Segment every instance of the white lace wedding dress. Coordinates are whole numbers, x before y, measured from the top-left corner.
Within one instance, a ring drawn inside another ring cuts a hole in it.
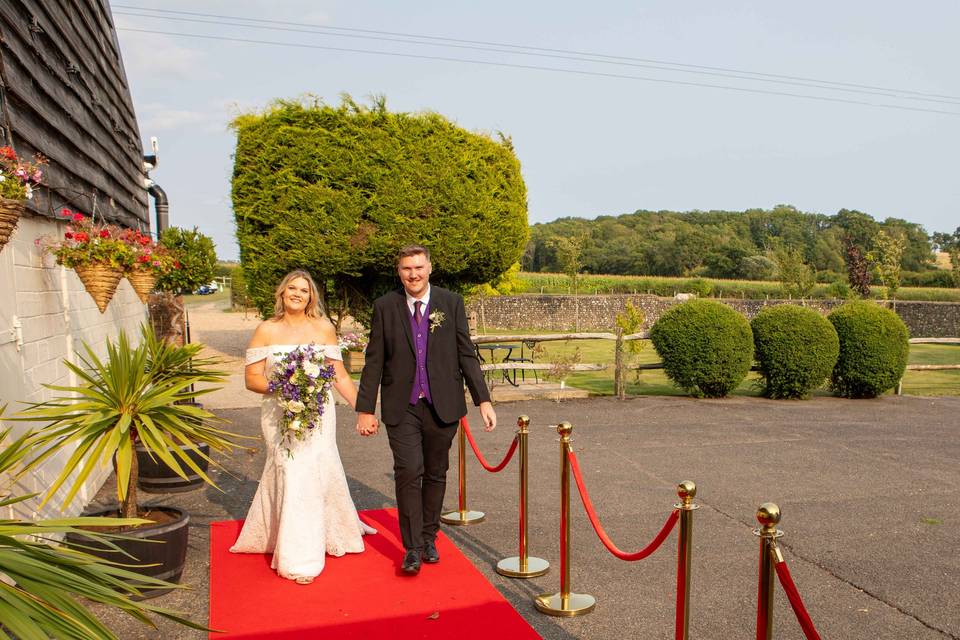
[[[230,551],[236,553],[273,553],[272,566],[280,576],[291,579],[316,577],[323,570],[326,553],[335,556],[364,551],[363,535],[377,532],[361,522],[351,498],[336,443],[335,405],[331,393],[328,397],[323,414],[321,431],[289,444],[291,456],[281,444],[277,426],[280,408],[275,396],[265,394],[261,410],[261,425],[266,448],[266,461],[259,485],[239,536]],[[247,365],[266,359],[267,375],[276,362],[276,356],[294,349],[297,345],[272,345],[246,350]],[[320,345],[327,359],[341,360],[340,348],[335,345]]]

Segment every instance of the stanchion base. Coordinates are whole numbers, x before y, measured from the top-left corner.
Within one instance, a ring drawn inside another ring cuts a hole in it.
[[[586,614],[592,612],[597,604],[593,596],[585,594],[570,593],[565,600],[559,592],[553,594],[543,594],[536,597],[534,603],[537,610],[544,614],[561,617],[572,617]]]
[[[517,578],[528,578],[541,576],[545,574],[549,571],[550,566],[549,562],[543,559],[535,557],[528,557],[526,560],[526,566],[521,568],[519,555],[501,560],[496,567],[496,571],[500,574],[508,577]]]
[[[485,518],[485,514],[481,511],[453,511],[441,515],[441,522],[455,526],[460,526],[481,523]]]

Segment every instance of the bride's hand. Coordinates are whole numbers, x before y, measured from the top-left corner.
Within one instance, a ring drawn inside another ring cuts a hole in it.
[[[366,413],[358,413],[357,426],[357,432],[362,436],[367,436],[374,435],[378,432],[379,426],[378,420],[374,414]]]

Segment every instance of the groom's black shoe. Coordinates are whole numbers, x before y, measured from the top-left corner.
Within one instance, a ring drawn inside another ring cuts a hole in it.
[[[419,573],[421,566],[421,554],[420,550],[414,549],[409,549],[405,555],[400,570],[409,575],[415,575]]]
[[[439,563],[440,557],[436,547],[435,541],[429,540],[424,541],[424,548],[422,556],[423,563],[435,564],[434,563]]]

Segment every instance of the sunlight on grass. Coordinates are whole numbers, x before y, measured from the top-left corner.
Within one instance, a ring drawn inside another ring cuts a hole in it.
[[[606,371],[571,373],[566,380],[568,385],[587,390],[594,395],[612,395],[614,390],[613,382],[614,340],[577,340],[576,341],[544,342],[539,345],[536,361],[545,363],[554,362],[556,356],[568,355],[579,349],[581,363],[598,363],[611,365]],[[903,394],[923,396],[960,396],[960,370],[944,371],[908,371],[903,382]],[[669,380],[661,369],[640,371],[639,382],[634,371],[627,372],[626,394],[631,395],[667,395],[682,396],[686,394]],[[909,360],[910,364],[960,364],[960,345],[925,345],[911,345]],[[739,396],[760,396],[759,375],[752,371],[732,394]],[[644,341],[644,349],[639,355],[631,356],[634,363],[641,364],[660,362],[660,358],[649,341]],[[524,330],[489,329],[486,333],[490,335],[524,335],[548,333],[542,331]],[[813,392],[815,396],[830,395],[829,389],[825,386]],[[545,377],[542,371],[540,377]]]

